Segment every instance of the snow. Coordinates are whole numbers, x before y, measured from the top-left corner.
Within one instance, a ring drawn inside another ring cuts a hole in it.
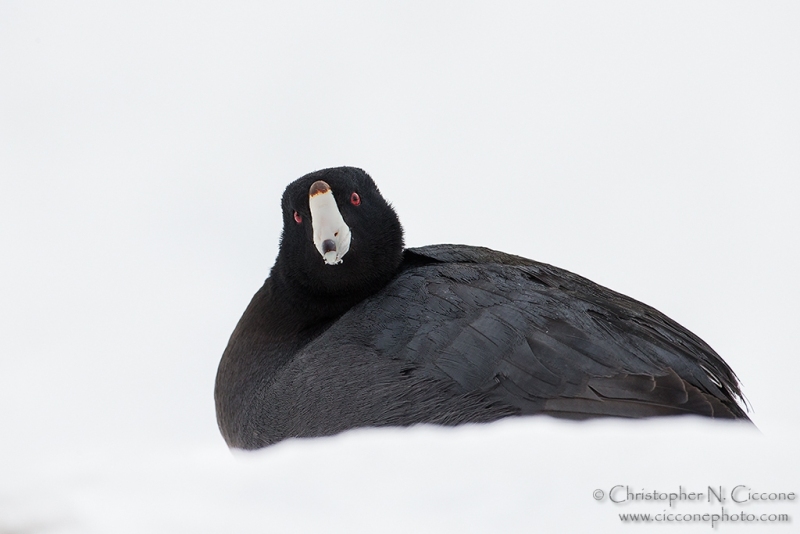
[[[619,484],[656,491],[744,485],[760,491],[798,492],[798,353],[794,334],[798,320],[800,128],[800,8],[792,2],[634,2],[336,3],[303,2],[285,6],[251,3],[0,4],[0,432],[0,532],[534,532],[612,532],[620,528],[619,512],[663,512],[664,502],[611,503],[591,496]],[[365,167],[400,214],[409,247],[444,242],[479,244],[561,266],[654,306],[704,338],[741,377],[758,430],[704,420],[566,422],[534,417],[460,428],[362,429],[325,439],[292,440],[253,454],[229,453],[216,429],[212,393],[217,363],[233,327],[274,261],[280,230],[279,200],[285,184],[313,169],[346,164]],[[731,504],[731,510],[788,514],[797,520],[797,501]],[[730,521],[715,528],[788,531],[793,523],[734,525]],[[679,502],[677,511],[714,513],[717,504]],[[681,532],[711,528],[706,522],[676,525]]]
[[[22,488],[3,487],[6,529],[11,532],[34,530],[37,525],[47,526],[46,532],[329,532],[525,532],[530,530],[586,532],[616,530],[621,512],[661,512],[670,508],[667,502],[631,502],[618,504],[592,498],[596,488],[608,492],[617,485],[630,486],[633,492],[704,492],[722,486],[727,493],[740,484],[759,492],[792,492],[800,474],[792,450],[743,425],[695,419],[636,422],[602,421],[583,424],[542,418],[508,420],[486,426],[474,425],[452,429],[421,426],[409,429],[360,429],[331,438],[289,441],[259,452],[231,454],[219,447],[187,447],[182,449],[115,451],[73,465],[58,476],[46,473]],[[727,504],[729,512],[797,514],[797,500],[782,502]],[[670,510],[682,513],[715,513],[721,509],[716,503],[680,501]],[[707,521],[682,525],[689,530],[708,531]]]

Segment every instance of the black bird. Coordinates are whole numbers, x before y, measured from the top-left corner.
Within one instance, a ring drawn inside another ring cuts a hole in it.
[[[402,227],[395,213],[365,171],[347,166],[316,171],[289,184],[282,198],[283,230],[278,258],[262,288],[254,296],[233,333],[219,365],[215,390],[217,421],[228,446],[254,450],[290,437],[331,435],[354,427],[432,423],[450,425],[471,422],[487,422],[508,416],[538,414],[575,419],[609,416],[633,418],[687,414],[749,420],[739,403],[744,401],[736,375],[708,344],[655,309],[560,268],[481,247],[441,245],[404,249]]]

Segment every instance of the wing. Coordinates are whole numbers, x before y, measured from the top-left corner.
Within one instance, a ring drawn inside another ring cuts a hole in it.
[[[747,418],[739,403],[742,397],[736,375],[705,342],[653,308],[559,268],[483,248],[443,245],[407,250],[407,269],[379,295],[353,308],[344,318],[370,322],[363,340],[377,357],[403,362],[405,373],[420,381],[442,383],[466,396],[481,395],[486,401],[504,405],[521,414],[543,413],[570,418],[604,416],[641,417],[676,414],[693,414],[729,418]]]

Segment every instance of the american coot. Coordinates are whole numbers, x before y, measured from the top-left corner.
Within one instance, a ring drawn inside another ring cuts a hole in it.
[[[401,223],[370,177],[361,169],[342,167],[313,172],[289,184],[282,198],[283,230],[278,258],[262,288],[256,293],[234,331],[219,366],[215,390],[218,425],[229,447],[257,449],[290,437],[331,435],[353,427],[433,423],[451,425],[469,422],[486,422],[513,415],[543,414],[574,419],[610,416],[633,418],[686,414],[747,420],[737,376],[704,341],[653,308],[560,268],[485,248],[455,245],[436,245],[404,250]]]

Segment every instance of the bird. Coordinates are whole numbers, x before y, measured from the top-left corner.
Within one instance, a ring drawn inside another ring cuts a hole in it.
[[[357,427],[408,426],[423,423],[443,425],[486,423],[513,416],[540,415],[580,420],[602,417],[638,418],[690,415],[749,421],[739,379],[722,358],[696,335],[652,307],[558,267],[483,247],[445,244],[405,249],[401,223],[393,207],[384,199],[372,178],[360,168],[336,167],[311,172],[287,185],[281,201],[283,226],[278,255],[263,286],[256,292],[230,337],[219,364],[214,389],[217,423],[229,448],[259,449],[289,438],[329,436]]]

